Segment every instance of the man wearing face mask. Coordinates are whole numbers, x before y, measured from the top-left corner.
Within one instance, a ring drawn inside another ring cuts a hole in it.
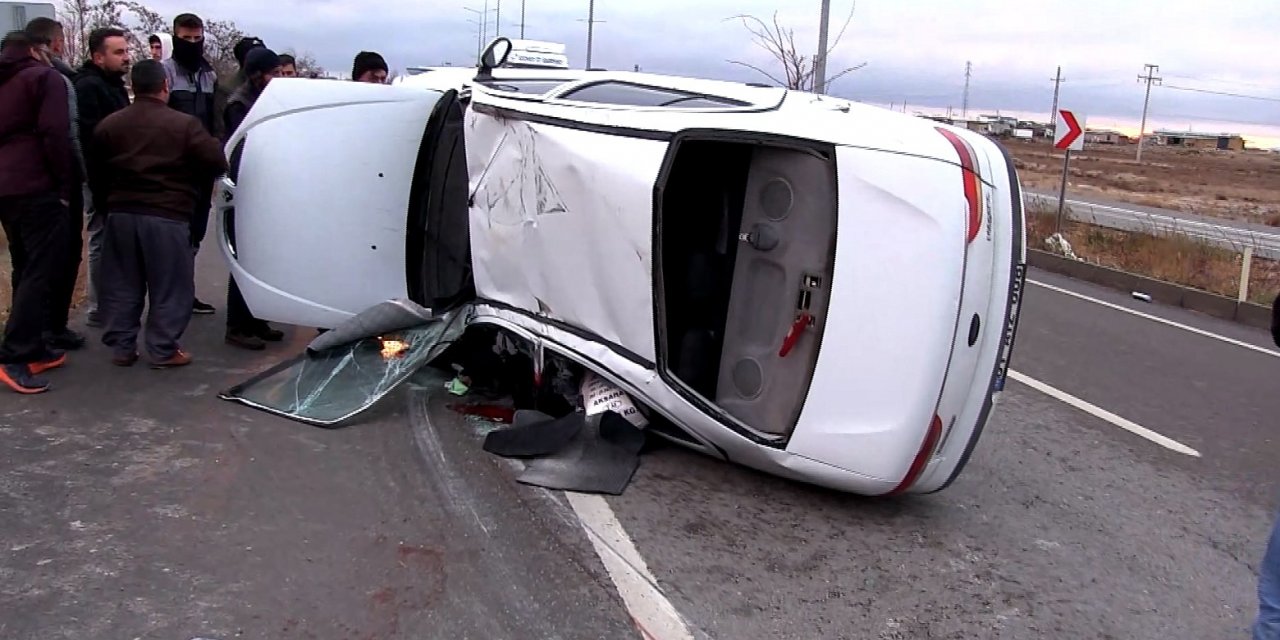
[[[205,42],[203,21],[197,15],[186,13],[175,17],[172,58],[162,61],[170,90],[168,105],[179,111],[195,117],[214,138],[222,139],[222,124],[216,116],[216,106],[220,100],[222,91],[218,83],[217,73],[204,55]],[[191,218],[191,242],[194,253],[198,251],[207,231],[213,190],[213,181],[196,185],[197,197],[194,211]],[[214,307],[195,298],[193,304],[193,313],[206,315],[215,313]]]

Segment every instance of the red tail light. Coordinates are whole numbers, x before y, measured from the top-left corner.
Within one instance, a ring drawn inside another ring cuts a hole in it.
[[[937,131],[947,138],[959,155],[963,178],[965,195],[968,205],[968,222],[966,242],[972,242],[976,237],[981,224],[981,206],[980,181],[973,151],[965,141],[952,131],[936,126]]]
[[[927,465],[941,437],[943,429],[941,416],[935,415],[929,426],[921,447],[903,480],[892,490],[886,494],[891,496],[901,494],[910,488],[917,480]]]

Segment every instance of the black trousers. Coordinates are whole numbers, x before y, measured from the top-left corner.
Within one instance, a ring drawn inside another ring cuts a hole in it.
[[[0,222],[8,239],[14,275],[12,302],[3,340],[0,344],[0,364],[18,364],[36,362],[49,356],[42,334],[48,329],[48,310],[52,287],[65,265],[68,211],[55,194],[0,198]]]
[[[197,185],[197,197],[190,224],[190,246],[198,250],[206,236],[210,215],[214,185],[213,181],[206,184]]]
[[[152,216],[112,211],[107,218],[101,269],[99,311],[105,324],[102,342],[112,348],[115,356],[127,356],[136,352],[144,307],[149,300],[149,311],[146,321],[146,350],[154,361],[164,361],[174,356],[190,321],[194,296],[194,256],[191,248],[189,223]]]
[[[84,207],[83,190],[74,188],[69,201],[66,235],[67,246],[63,267],[52,283],[49,304],[48,329],[59,333],[67,328],[71,306],[82,260],[83,251]]]

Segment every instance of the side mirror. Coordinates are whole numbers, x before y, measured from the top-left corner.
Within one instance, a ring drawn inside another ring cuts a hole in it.
[[[480,57],[479,66],[479,76],[486,77],[490,76],[493,69],[502,66],[507,60],[513,49],[513,45],[510,39],[503,37],[499,37],[494,40],[485,48]]]

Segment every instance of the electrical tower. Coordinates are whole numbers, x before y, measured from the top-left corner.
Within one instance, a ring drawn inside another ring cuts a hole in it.
[[[1137,151],[1137,162],[1141,163],[1145,134],[1145,129],[1148,113],[1151,88],[1153,82],[1158,85],[1162,82],[1162,78],[1155,75],[1159,70],[1159,66],[1154,64],[1145,64],[1145,75],[1138,75],[1138,82],[1146,81],[1146,91],[1138,144]]]
[[[968,61],[966,63],[965,80],[962,103],[962,118],[967,119],[967,111],[969,103],[969,97],[971,73],[972,63]]]
[[[1056,126],[1056,121],[1059,108],[1059,98],[1060,84],[1067,80],[1061,76],[1061,67],[1058,65],[1055,77],[1050,79],[1054,83],[1053,104],[1050,116],[1049,123],[1051,127]]]

